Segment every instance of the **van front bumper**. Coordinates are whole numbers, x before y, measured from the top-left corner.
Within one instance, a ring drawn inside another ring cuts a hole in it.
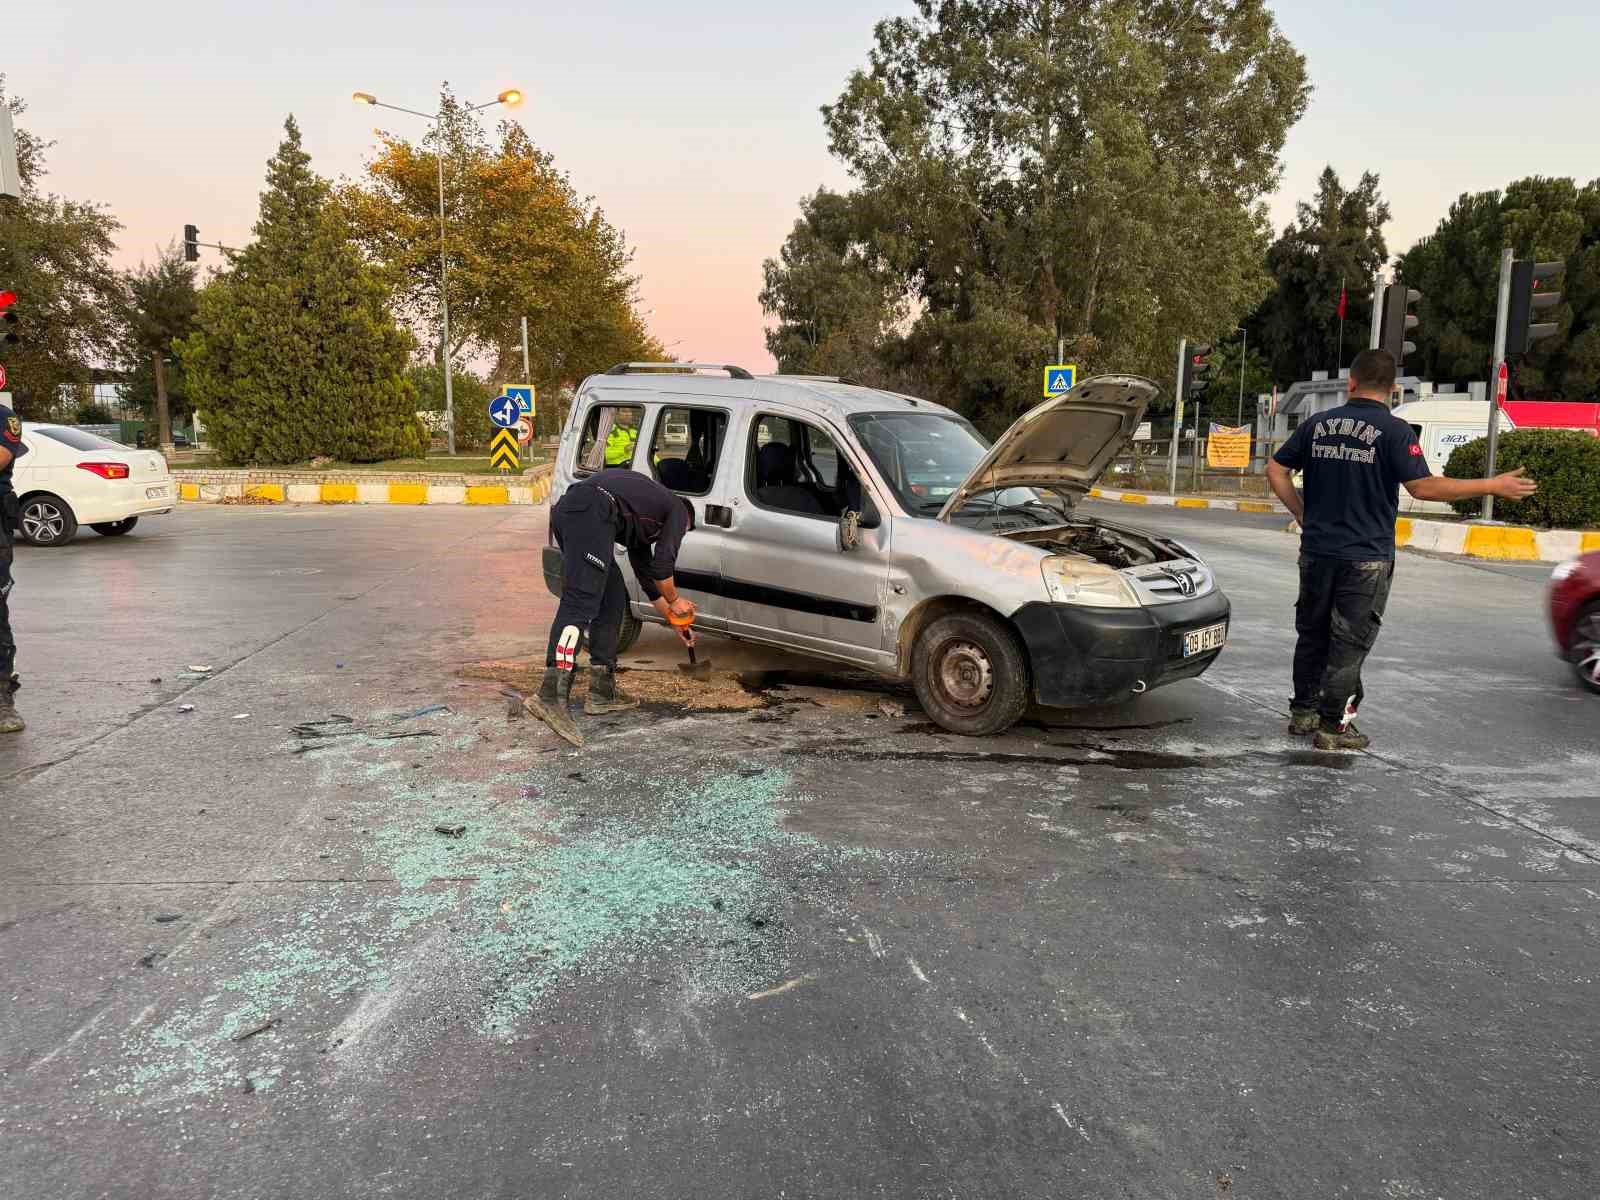
[[[1231,620],[1231,604],[1219,589],[1206,596],[1165,605],[1127,609],[1102,609],[1046,603],[1027,604],[1012,617],[1029,653],[1036,702],[1047,707],[1073,707],[1116,702],[1163,685],[1202,674],[1220,654],[1222,648],[1183,657],[1184,634]]]

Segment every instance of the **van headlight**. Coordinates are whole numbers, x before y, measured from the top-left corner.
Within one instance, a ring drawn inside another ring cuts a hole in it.
[[[1041,568],[1046,590],[1052,602],[1099,608],[1140,608],[1139,599],[1125,578],[1117,571],[1103,564],[1067,556],[1051,556],[1042,560]]]

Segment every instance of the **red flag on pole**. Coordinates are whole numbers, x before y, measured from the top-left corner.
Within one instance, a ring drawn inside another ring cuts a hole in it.
[[[1347,290],[1342,286],[1338,303],[1337,316],[1342,321],[1346,318],[1347,312]]]

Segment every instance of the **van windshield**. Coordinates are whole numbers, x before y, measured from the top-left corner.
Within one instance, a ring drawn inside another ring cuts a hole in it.
[[[937,513],[983,458],[990,446],[976,428],[961,418],[939,413],[859,413],[848,420],[870,457],[908,511],[924,516]],[[1014,487],[1002,490],[990,505],[1027,505],[1040,499],[1032,488]]]

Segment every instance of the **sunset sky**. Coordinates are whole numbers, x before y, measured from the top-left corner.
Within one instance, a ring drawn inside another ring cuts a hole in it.
[[[584,5],[324,1],[167,0],[135,5],[105,0],[49,0],[7,9],[0,73],[30,107],[23,123],[57,144],[50,154],[51,190],[105,203],[124,224],[119,261],[147,259],[192,220],[207,240],[237,245],[248,238],[265,167],[289,111],[299,118],[315,168],[327,176],[355,175],[372,148],[374,122],[420,137],[423,123],[353,105],[349,93],[360,88],[396,104],[431,110],[441,79],[465,98],[486,99],[514,84],[528,96],[514,116],[630,237],[650,327],[677,355],[770,369],[757,299],[762,259],[777,252],[804,193],[849,181],[828,155],[818,107],[836,97],[850,69],[864,63],[874,21],[911,8],[888,0],[819,0],[783,6],[726,0],[594,0]],[[1482,1],[1282,0],[1276,7],[1281,25],[1308,60],[1316,91],[1309,114],[1292,133],[1273,221],[1280,228],[1329,162],[1352,183],[1364,168],[1378,171],[1396,216],[1387,233],[1394,252],[1431,230],[1454,197],[1530,174],[1600,176],[1599,6],[1592,0],[1549,0],[1525,7],[1525,27],[1504,28],[1510,6]]]

